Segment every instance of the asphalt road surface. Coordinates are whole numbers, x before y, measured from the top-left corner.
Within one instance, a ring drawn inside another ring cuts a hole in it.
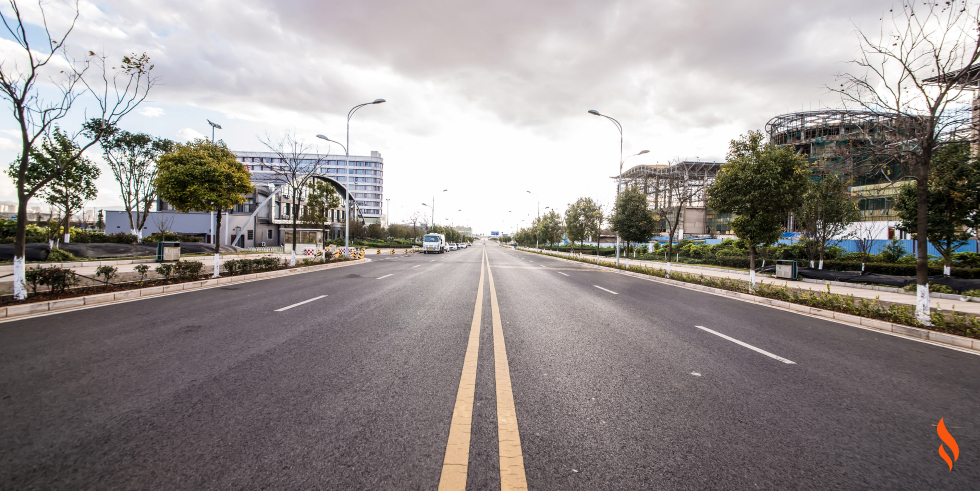
[[[980,482],[980,356],[723,297],[635,278],[585,265],[479,243],[474,248],[437,255],[369,255],[370,263],[0,323],[0,489],[464,489],[604,490],[669,489],[977,489]],[[940,455],[939,418],[959,445],[952,471]]]

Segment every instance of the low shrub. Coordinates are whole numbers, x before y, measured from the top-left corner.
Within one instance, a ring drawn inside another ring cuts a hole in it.
[[[139,281],[141,284],[145,281],[149,268],[149,266],[145,264],[140,264],[134,267],[134,271],[139,275]]]
[[[79,280],[75,272],[69,268],[51,267],[53,268],[42,268],[30,269],[25,272],[27,283],[31,287],[32,293],[36,295],[38,285],[47,285],[53,293],[61,293],[78,284]]]
[[[178,261],[172,263],[172,275],[178,279],[183,281],[197,279],[200,275],[204,268],[204,264],[202,262],[194,261]]]
[[[980,297],[980,289],[975,289],[971,290],[963,291],[962,295],[966,296],[979,297]]]
[[[154,271],[165,279],[168,280],[172,279],[174,273],[172,264],[164,263],[156,267]]]
[[[118,276],[118,268],[114,266],[107,265],[103,265],[96,268],[96,278],[103,277],[104,287],[108,287],[110,281],[114,278]]]
[[[276,257],[264,257],[252,259],[236,259],[225,261],[222,266],[231,276],[280,269],[286,267],[287,263],[285,259],[280,259]]]
[[[61,249],[54,248],[56,249],[51,249],[47,257],[47,262],[75,262],[79,261],[79,258],[68,252]]]
[[[929,283],[929,293],[957,294],[957,292],[953,289],[947,285],[933,283]],[[911,284],[901,288],[907,292],[915,292],[917,289],[917,284]]]

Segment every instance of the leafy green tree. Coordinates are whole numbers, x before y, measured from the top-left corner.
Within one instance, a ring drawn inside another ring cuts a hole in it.
[[[175,142],[162,138],[155,138],[145,133],[132,133],[111,126],[100,142],[104,156],[119,186],[123,207],[128,217],[131,231],[142,243],[142,233],[156,194],[153,184],[157,171],[157,161],[159,157],[173,150]],[[85,127],[91,135],[100,128],[89,125]]]
[[[159,158],[158,171],[154,184],[161,198],[169,203],[172,207],[181,212],[196,211],[215,211],[217,217],[215,235],[214,276],[219,276],[219,254],[222,211],[245,202],[245,194],[253,191],[249,173],[222,141],[215,143],[206,140],[198,139],[189,143],[176,145],[174,151]]]
[[[565,222],[565,230],[566,236],[573,246],[573,254],[574,252],[574,243],[579,241],[581,249],[581,242],[583,242],[586,236],[585,218],[582,211],[580,204],[584,198],[581,198],[575,202],[569,205],[565,212],[564,220]]]
[[[604,219],[604,211],[601,205],[589,197],[580,198],[577,203],[580,212],[585,235],[594,239],[597,245],[596,252],[596,256],[599,257],[599,247],[602,230],[602,226]]]
[[[639,187],[632,186],[619,193],[611,221],[612,228],[621,238],[627,242],[627,255],[633,242],[647,242],[654,232],[657,222],[647,205],[647,197]]]
[[[385,237],[385,231],[383,227],[378,223],[372,223],[367,226],[366,234],[369,238],[377,240],[383,240]]]
[[[85,202],[94,199],[98,192],[95,182],[100,174],[99,168],[87,158],[80,156],[72,160],[72,156],[81,153],[78,145],[66,134],[56,127],[51,138],[44,138],[40,149],[34,149],[31,153],[31,160],[33,164],[29,167],[28,182],[42,182],[50,170],[58,168],[60,162],[71,160],[71,164],[64,167],[53,176],[41,190],[40,194],[46,202],[59,209],[63,214],[64,243],[70,242],[70,226],[71,216],[83,207]],[[16,167],[13,163],[8,170],[8,175],[16,174]]]
[[[966,243],[970,237],[969,228],[977,227],[978,203],[980,199],[980,163],[970,156],[970,147],[967,143],[940,147],[933,155],[927,193],[928,216],[927,225],[927,241],[934,246],[943,258],[945,273],[948,274],[952,263],[952,256],[956,249]],[[910,182],[901,187],[895,209],[901,221],[898,228],[908,233],[916,233],[918,229],[918,191],[915,185]]]
[[[830,174],[819,180],[809,180],[806,189],[801,206],[796,211],[796,216],[803,228],[809,246],[811,258],[819,259],[819,269],[823,268],[824,254],[828,245],[836,245],[850,224],[858,220],[860,216],[859,212],[849,193],[847,184],[840,175]]]
[[[770,143],[764,143],[764,135],[756,130],[730,142],[730,148],[726,160],[708,191],[708,207],[720,213],[731,213],[736,215],[731,224],[732,229],[739,238],[746,240],[749,246],[750,260],[750,279],[753,285],[757,244],[768,245],[777,241],[781,234],[784,220],[789,212],[799,207],[808,181],[806,161],[789,147],[779,147]]]
[[[543,216],[539,222],[537,229],[538,235],[542,241],[547,243],[552,246],[561,240],[564,235],[564,224],[561,216],[556,211],[552,210]]]
[[[333,186],[321,180],[313,180],[309,186],[302,219],[303,223],[319,225],[320,229],[326,244],[327,234],[326,228],[330,218],[330,211],[340,207],[340,198]]]
[[[0,96],[6,103],[19,131],[20,151],[10,174],[18,193],[17,230],[14,241],[14,297],[19,300],[27,299],[25,258],[27,231],[27,204],[38,192],[61,172],[69,167],[104,135],[101,131],[83,138],[78,134],[68,137],[77,143],[78,152],[56,160],[50,169],[32,169],[31,153],[45,137],[49,137],[57,122],[71,114],[74,103],[80,98],[86,101],[87,112],[108,127],[115,124],[143,101],[156,80],[150,75],[153,68],[146,54],[123,56],[120,63],[111,63],[106,56],[90,51],[83,60],[68,54],[66,41],[75,26],[79,11],[76,1],[73,13],[61,12],[56,14],[49,9],[62,7],[40,2],[25,16],[16,0],[10,0],[0,15],[9,35],[4,59],[16,59],[21,61],[0,64]],[[50,19],[54,17],[71,20],[57,23],[30,21],[28,19]],[[51,30],[55,24],[61,27]]]

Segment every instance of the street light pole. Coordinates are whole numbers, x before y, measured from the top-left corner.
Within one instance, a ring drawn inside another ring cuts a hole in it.
[[[384,103],[386,100],[380,98],[368,103],[363,103],[355,106],[348,112],[346,127],[346,145],[342,145],[345,151],[345,170],[346,174],[345,187],[345,254],[348,259],[350,258],[349,237],[349,218],[351,209],[349,188],[350,184],[349,161],[349,148],[350,122],[353,115],[359,108],[368,105]],[[339,144],[340,143],[329,139],[323,135],[318,135],[316,137]]]
[[[214,129],[222,129],[222,128],[219,124],[212,122],[209,120],[207,120],[209,124],[212,128],[212,141],[211,139],[212,144],[214,143],[215,133]]]

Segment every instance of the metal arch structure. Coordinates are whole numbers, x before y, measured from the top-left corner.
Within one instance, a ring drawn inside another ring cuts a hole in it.
[[[232,244],[237,244],[257,215],[277,194],[287,187],[283,185],[277,185],[272,181],[259,183],[262,184],[276,186],[276,189],[258,205],[235,238]],[[315,173],[310,176],[310,180],[320,180],[332,185],[341,196],[352,196],[353,194],[345,186],[334,179],[324,174],[319,173]],[[348,213],[352,207],[356,211],[356,216],[360,218],[363,224],[364,219],[356,200],[352,199],[347,205]]]
[[[677,205],[672,194],[679,186],[692,192],[692,199],[684,204],[688,207],[704,207],[707,199],[706,193],[722,165],[721,162],[682,161],[669,165],[640,165],[632,167],[623,173],[623,179],[628,185],[637,186],[648,196],[648,203],[655,209],[669,208]]]

